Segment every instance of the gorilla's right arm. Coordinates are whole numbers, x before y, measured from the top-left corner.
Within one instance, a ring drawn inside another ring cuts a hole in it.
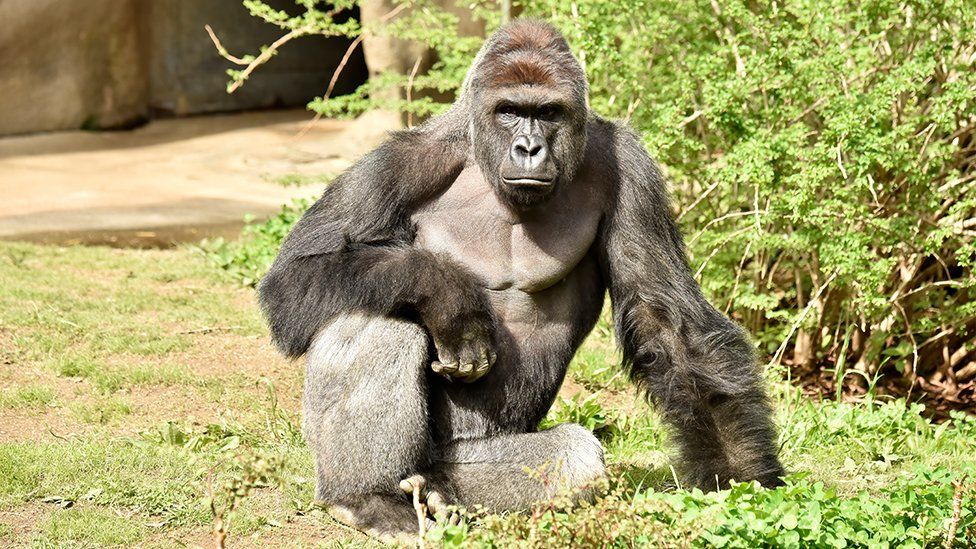
[[[472,275],[448,258],[412,247],[413,233],[410,216],[416,208],[452,184],[463,167],[467,148],[466,135],[460,130],[420,129],[397,133],[338,177],[300,220],[285,241],[273,265],[259,286],[260,300],[277,347],[290,358],[304,355],[318,331],[336,314],[355,311],[377,314],[410,314],[418,316],[439,345],[453,355],[482,354],[491,348],[491,320],[486,297]]]

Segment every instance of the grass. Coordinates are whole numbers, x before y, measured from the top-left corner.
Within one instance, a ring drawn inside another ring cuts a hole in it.
[[[11,408],[40,409],[46,406],[51,405],[55,398],[55,393],[53,389],[46,386],[33,384],[22,386],[4,390],[0,393],[0,408]]]
[[[226,533],[230,546],[361,546],[371,541],[339,525],[312,504],[314,467],[299,432],[300,366],[280,360],[271,348],[251,291],[227,280],[191,250],[143,251],[0,244],[0,545],[69,546],[210,545],[214,511],[230,523]],[[482,516],[462,527],[439,526],[430,535],[431,546],[719,546],[734,547],[789,546],[942,547],[954,523],[956,548],[976,541],[976,419],[960,413],[940,425],[926,420],[920,405],[870,398],[858,404],[810,401],[770,372],[783,460],[792,474],[787,486],[770,492],[747,483],[711,495],[679,488],[667,435],[654,413],[632,393],[620,369],[606,317],[573,361],[566,385],[545,424],[573,421],[592,429],[603,442],[612,475],[604,496],[591,505],[558,501],[527,514]]]
[[[40,536],[35,540],[35,545],[47,547],[124,546],[130,545],[144,538],[146,528],[138,522],[100,509],[65,509],[54,512],[43,525]]]

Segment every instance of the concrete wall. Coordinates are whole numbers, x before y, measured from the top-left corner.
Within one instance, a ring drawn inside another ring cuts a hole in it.
[[[136,23],[138,8],[134,0],[0,0],[0,135],[80,127],[88,125],[120,126],[145,116],[147,107],[147,70],[141,59],[141,49]]]
[[[313,97],[324,93],[330,78],[350,42],[346,39],[309,36],[292,41],[267,63],[255,71],[245,85],[232,94],[226,94],[227,68],[242,68],[228,62],[216,54],[214,46],[203,27],[209,23],[229,52],[238,56],[258,53],[261,45],[270,44],[285,32],[276,27],[262,22],[251,16],[238,0],[149,0],[146,14],[150,81],[150,105],[154,110],[181,115],[197,113],[280,106],[303,106]],[[366,67],[360,50],[345,69],[334,93],[349,93],[366,80]],[[278,0],[267,2],[274,7],[294,12],[296,8],[295,0]]]
[[[247,84],[232,95],[226,94],[227,69],[235,66],[218,56],[203,26],[209,23],[232,54],[257,53],[259,47],[276,39],[283,32],[250,16],[239,0],[0,0],[0,115],[0,135],[68,129],[125,127],[160,114],[178,115],[284,106],[302,106],[311,98],[324,92],[329,78],[349,43],[339,38],[307,37],[294,41],[253,75]],[[344,71],[335,93],[349,92],[366,79],[365,61],[359,52]],[[276,0],[270,3],[281,9],[297,9],[293,0]]]

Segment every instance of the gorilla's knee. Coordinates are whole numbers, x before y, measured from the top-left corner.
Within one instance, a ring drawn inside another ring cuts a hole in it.
[[[427,456],[429,447],[427,391],[425,375],[427,367],[427,337],[422,328],[408,321],[373,315],[347,314],[339,316],[320,331],[308,351],[303,408],[303,432],[316,461],[318,472],[317,499],[331,502],[342,497],[378,491],[394,491],[400,479],[417,468]]]
[[[547,431],[553,438],[557,448],[555,467],[559,469],[560,489],[577,490],[592,484],[606,475],[603,447],[591,431],[577,424],[568,423],[558,425]]]

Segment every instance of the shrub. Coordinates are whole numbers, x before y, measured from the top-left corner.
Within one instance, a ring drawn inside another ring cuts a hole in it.
[[[278,215],[266,220],[259,221],[249,217],[239,240],[229,242],[221,238],[202,241],[196,249],[218,268],[226,272],[228,276],[246,286],[256,286],[260,279],[271,265],[284,239],[293,225],[310,206],[309,200],[298,199],[284,206]]]
[[[973,284],[974,216],[976,89],[976,5],[968,2],[912,2],[823,0],[782,3],[628,0],[618,3],[548,1],[530,4],[527,13],[548,17],[564,31],[586,65],[594,110],[611,116],[628,117],[669,173],[676,199],[676,212],[687,234],[692,264],[717,307],[735,313],[776,359],[787,350],[796,366],[852,367],[869,377],[890,373],[913,383],[916,375],[951,386],[976,374],[965,347],[976,309],[968,295]]]

